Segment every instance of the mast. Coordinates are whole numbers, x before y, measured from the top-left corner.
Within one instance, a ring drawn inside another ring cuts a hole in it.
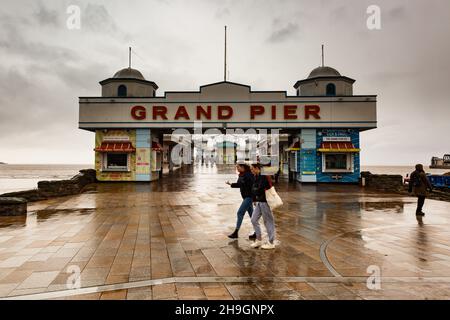
[[[128,67],[130,70],[131,66],[131,47],[129,47],[129,67]]]
[[[225,33],[224,34],[224,81],[227,81],[227,26],[225,26],[224,29]]]
[[[321,47],[322,51],[322,67],[324,67],[324,47],[323,43]]]

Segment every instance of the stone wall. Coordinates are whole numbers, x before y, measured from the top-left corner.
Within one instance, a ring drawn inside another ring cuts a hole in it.
[[[363,184],[363,180],[366,188],[374,189],[384,191],[391,191],[396,192],[405,190],[403,179],[403,175],[398,175],[376,174],[372,174],[369,172],[361,172],[361,184]]]
[[[26,215],[27,213],[27,200],[23,198],[13,197],[0,197],[0,216],[11,216]]]
[[[27,200],[28,201],[35,201],[47,199],[53,197],[71,195],[80,193],[86,185],[96,182],[96,171],[92,169],[87,169],[83,170],[80,170],[80,173],[70,179],[66,180],[44,181],[38,182],[38,188],[30,190],[7,193],[0,195],[2,197],[19,197]]]

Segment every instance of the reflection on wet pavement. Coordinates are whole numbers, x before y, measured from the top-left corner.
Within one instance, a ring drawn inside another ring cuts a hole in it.
[[[276,188],[286,204],[275,213],[279,244],[273,252],[251,249],[247,235],[252,232],[250,221],[246,216],[238,241],[231,241],[225,236],[233,229],[237,209],[241,199],[238,191],[225,185],[225,181],[237,179],[232,168],[198,167],[179,170],[154,183],[102,183],[91,187],[87,193],[32,203],[27,217],[0,217],[0,297],[90,299],[415,299],[450,298],[450,227],[449,219],[450,203],[428,200],[425,205],[427,215],[421,220],[415,217],[415,199],[396,195],[367,192],[354,185],[303,185],[282,180]],[[378,267],[381,273],[381,290],[370,290],[366,283],[369,266]],[[69,268],[80,270],[80,291],[68,290],[67,281],[72,274]]]

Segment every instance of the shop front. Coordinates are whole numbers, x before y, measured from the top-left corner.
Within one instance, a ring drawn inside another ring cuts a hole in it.
[[[151,138],[151,131],[148,129],[104,129],[95,131],[96,136],[95,143],[95,168],[97,172],[97,179],[100,181],[150,181],[156,177],[161,169],[161,155],[162,149],[160,143]]]
[[[335,182],[354,183],[358,182],[360,172],[359,141],[359,131],[354,129],[304,129],[301,134],[302,142],[302,147],[298,152],[298,168],[299,166],[298,179],[301,182]]]

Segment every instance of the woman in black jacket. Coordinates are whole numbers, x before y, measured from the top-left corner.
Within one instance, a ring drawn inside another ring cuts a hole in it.
[[[272,182],[269,176],[261,174],[261,165],[257,163],[251,165],[251,170],[254,175],[254,183],[252,187],[252,193],[255,206],[251,220],[256,234],[256,238],[255,242],[251,244],[252,249],[260,247],[263,249],[275,249],[275,232],[276,234],[274,217],[270,207],[267,202],[266,195],[266,191],[272,187]],[[262,241],[262,233],[259,221],[262,216],[269,238],[267,243],[263,244]]]
[[[228,235],[228,237],[233,239],[238,238],[238,233],[242,223],[246,211],[251,218],[253,212],[252,197],[252,187],[254,182],[254,178],[252,172],[251,174],[250,167],[246,164],[237,164],[236,167],[239,174],[238,179],[236,183],[230,183],[229,181],[225,182],[233,188],[239,188],[243,200],[237,212],[237,217],[236,228],[232,234]],[[249,239],[255,239],[256,235],[254,234],[249,236]]]

